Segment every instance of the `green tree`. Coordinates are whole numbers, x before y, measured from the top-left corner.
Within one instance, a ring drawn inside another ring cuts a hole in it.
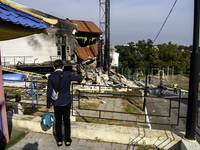
[[[188,69],[188,66],[190,58],[190,53],[188,52],[178,50],[180,49],[178,45],[171,42],[167,43],[165,43],[158,46],[159,50],[160,53],[158,57],[157,66],[160,68],[167,68],[168,66],[170,67],[174,67],[175,70],[179,70]]]
[[[137,45],[137,49],[138,53],[141,53],[140,59],[144,59],[145,63],[148,68],[152,68],[155,62],[155,59],[157,58],[155,58],[158,52],[158,51],[157,47],[153,45],[153,41],[149,39],[148,39],[146,43],[145,40],[139,40],[137,44],[135,45]],[[144,62],[143,63],[143,67],[145,67]]]
[[[192,46],[186,47],[188,46],[179,45],[171,43],[173,42],[165,43],[156,46],[154,45],[153,44],[152,40],[148,39],[147,41],[143,40],[139,40],[136,44],[132,42],[129,43],[125,46],[115,46],[115,47],[120,55],[119,56],[119,62],[123,67],[134,68],[146,68],[146,66],[149,68],[161,68],[174,67],[175,70],[184,70],[189,69],[190,63],[190,55]]]

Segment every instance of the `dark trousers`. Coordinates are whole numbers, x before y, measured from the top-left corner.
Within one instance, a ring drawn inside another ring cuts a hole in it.
[[[174,93],[178,94],[177,93],[177,89],[175,88],[174,88]]]
[[[64,122],[65,141],[69,141],[71,140],[70,135],[71,137],[71,130],[70,115],[70,111],[71,103],[65,106],[54,106],[54,114],[56,122],[55,126],[56,130],[56,133],[57,141],[63,141],[62,138],[62,119]]]

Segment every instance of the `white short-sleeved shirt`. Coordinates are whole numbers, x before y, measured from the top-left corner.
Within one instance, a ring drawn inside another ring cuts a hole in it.
[[[17,102],[14,102],[13,105],[13,112],[16,114],[23,114],[23,112],[21,110],[23,109],[21,104]]]

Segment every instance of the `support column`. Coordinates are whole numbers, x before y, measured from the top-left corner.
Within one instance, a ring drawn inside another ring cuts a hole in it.
[[[199,79],[199,62],[200,64],[199,58],[199,54],[198,50],[199,44],[199,16],[200,2],[199,0],[195,0],[194,9],[194,21],[193,40],[193,51],[191,55],[190,70],[189,88],[188,105],[187,116],[186,129],[186,133],[185,137],[188,139],[193,140],[195,139],[195,132],[197,116],[197,103],[198,97]]]
[[[110,65],[109,60],[110,62],[110,55],[109,57],[110,53],[110,0],[106,0],[105,7],[105,41],[104,56],[104,69],[105,73],[107,70],[109,75],[109,70],[108,72]]]
[[[1,108],[0,106],[1,119],[2,123],[1,121],[2,124],[3,134],[4,135],[3,140],[5,143],[9,143],[9,139],[8,126],[7,122],[6,107],[4,94],[3,83],[2,71],[1,58],[1,50],[0,53],[0,94],[1,92],[0,97],[0,102]]]

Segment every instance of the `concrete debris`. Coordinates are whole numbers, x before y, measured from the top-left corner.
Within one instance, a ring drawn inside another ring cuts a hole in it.
[[[85,84],[84,87],[85,89],[87,85],[91,85],[95,85],[94,84],[105,86],[121,86],[129,88],[137,87],[139,86],[135,84],[134,81],[129,80],[122,75],[118,73],[111,69],[109,71],[109,77],[108,74],[103,74],[98,67],[97,69],[96,67],[97,63],[96,58],[89,58],[77,66],[78,71],[80,72],[84,79],[83,82]],[[118,91],[127,91],[127,89],[119,89],[118,87]],[[95,88],[95,86],[91,88]],[[92,87],[87,87],[90,88]]]
[[[47,96],[47,93],[43,93],[42,96]]]
[[[120,88],[122,89],[117,88],[115,89],[119,92],[127,92],[127,88]]]
[[[106,104],[106,101],[101,100],[100,103],[105,104]]]

